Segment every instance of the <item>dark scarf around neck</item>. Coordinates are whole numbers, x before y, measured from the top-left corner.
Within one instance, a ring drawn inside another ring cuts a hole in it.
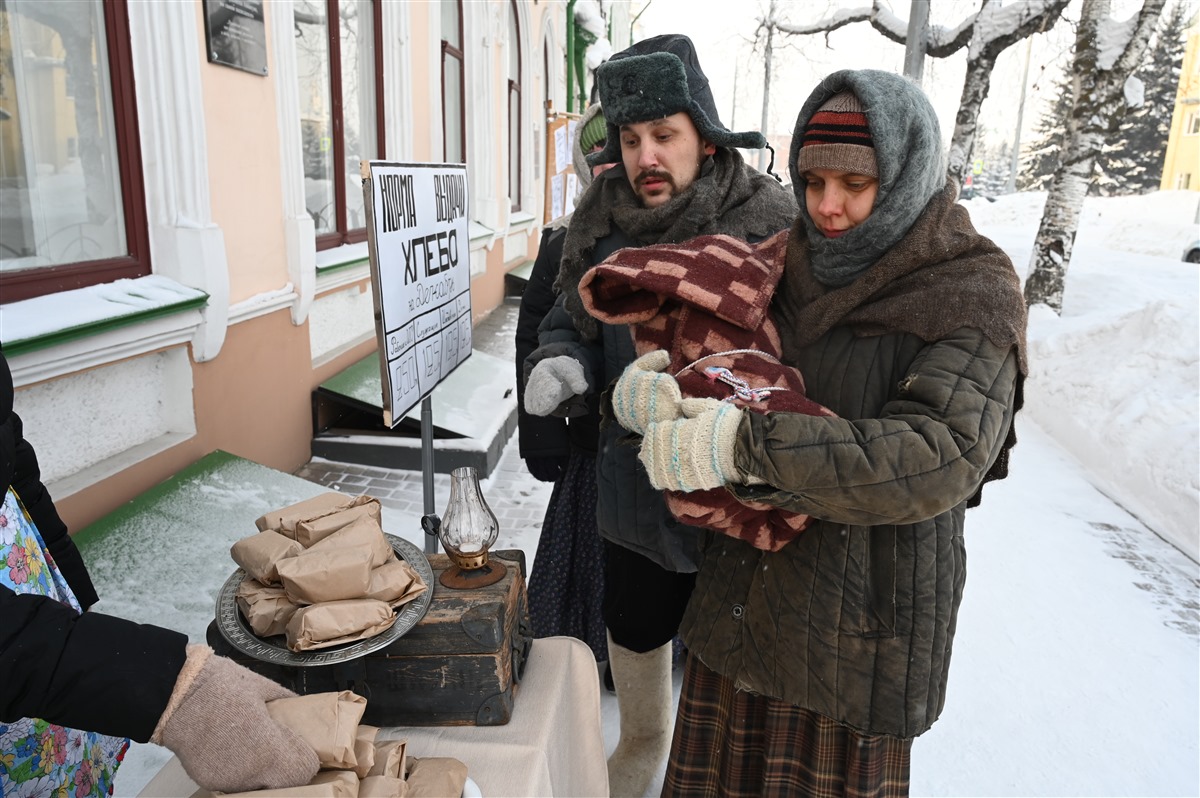
[[[591,255],[596,243],[617,228],[640,245],[680,243],[703,234],[724,234],[743,239],[764,238],[790,226],[798,211],[793,196],[774,179],[747,166],[738,151],[720,148],[705,161],[698,178],[689,188],[657,208],[642,207],[620,164],[596,179],[577,205],[566,236],[556,289],[564,294],[564,304],[579,332],[587,341],[598,338],[600,326],[587,312],[579,296],[578,285],[584,273],[594,265]]]

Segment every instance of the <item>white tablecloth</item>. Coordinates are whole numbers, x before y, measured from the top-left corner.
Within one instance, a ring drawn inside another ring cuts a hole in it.
[[[572,798],[598,798],[608,795],[608,780],[601,723],[599,685],[595,663],[589,647],[574,638],[558,637],[534,640],[508,725],[496,726],[386,727],[380,731],[380,739],[408,739],[407,754],[414,757],[455,757],[467,765],[469,777],[476,782],[485,798],[524,798],[536,796],[566,796]],[[139,798],[186,798],[198,789],[174,756],[144,788]]]

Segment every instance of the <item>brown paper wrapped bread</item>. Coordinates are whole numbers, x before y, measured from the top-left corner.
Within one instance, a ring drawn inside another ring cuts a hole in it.
[[[406,561],[394,558],[392,561],[372,570],[368,589],[364,597],[383,601],[393,608],[397,608],[420,595],[426,590],[427,586],[410,564]]]
[[[368,590],[371,576],[370,551],[366,546],[357,546],[352,548],[315,551],[308,550],[278,563],[278,570],[286,595],[294,603],[303,605],[363,597]]]
[[[340,780],[333,783],[312,783],[303,786],[281,789],[273,789],[235,793],[214,793],[203,791],[193,794],[192,798],[358,798],[357,783],[351,792],[348,785],[345,781]]]
[[[303,738],[316,752],[322,769],[351,770],[356,767],[355,744],[358,727],[367,705],[366,699],[348,690],[283,698],[267,702],[267,711],[273,720],[290,729]]]
[[[358,778],[363,778],[367,776],[374,765],[376,752],[375,745],[376,738],[379,731],[378,727],[362,724],[357,728],[354,748],[355,752],[356,764],[354,771]]]
[[[405,798],[409,795],[407,783],[401,778],[387,776],[370,776],[361,780],[359,784],[358,798]]]
[[[297,522],[295,528],[294,537],[303,546],[310,547],[320,542],[328,536],[361,519],[369,519],[374,521],[376,526],[381,528],[381,506],[377,499],[366,496],[356,497],[355,503],[318,517]]]
[[[238,587],[235,598],[238,606],[254,633],[261,637],[267,637],[284,634],[288,623],[299,607],[289,600],[283,588],[266,586],[252,579],[244,579]]]
[[[388,776],[402,779],[407,771],[406,750],[407,740],[375,740],[375,761],[367,776]]]
[[[347,600],[322,602],[298,609],[289,623],[286,630],[288,648],[296,652],[330,647],[372,637],[390,628],[398,617],[387,603],[373,599],[349,599]]]
[[[360,516],[307,547],[309,553],[321,551],[327,552],[359,546],[367,548],[370,554],[369,559],[371,568],[376,568],[396,559],[394,551],[384,534],[378,520],[369,516]],[[331,518],[338,518],[348,513],[337,513]]]
[[[418,758],[408,758],[408,769],[405,780],[407,787],[406,795],[410,798],[445,798],[449,796],[461,796],[467,775],[467,766],[457,759],[444,757]]]
[[[251,578],[265,585],[278,585],[280,580],[277,570],[277,562],[303,552],[303,547],[296,541],[271,530],[266,530],[237,541],[231,546],[230,553],[233,560],[248,573]]]
[[[296,525],[300,522],[315,519],[334,512],[374,500],[367,496],[352,496],[334,492],[329,492],[311,498],[264,514],[254,522],[259,530],[276,530],[287,537],[295,538]]]

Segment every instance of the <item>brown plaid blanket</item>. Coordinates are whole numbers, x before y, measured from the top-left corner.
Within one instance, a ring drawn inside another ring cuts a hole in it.
[[[620,250],[582,276],[578,291],[589,314],[603,322],[630,325],[638,356],[662,348],[671,355],[670,367],[685,397],[715,397],[756,412],[779,411],[832,416],[831,411],[806,398],[801,372],[780,362],[781,344],[777,326],[769,311],[770,299],[783,272],[788,234],[785,230],[756,245],[725,235],[702,236],[680,245],[657,245]],[[711,529],[745,540],[758,548],[774,552],[792,540],[809,524],[809,517],[754,502],[741,502],[724,488],[687,493],[666,491],[667,507],[682,522]]]

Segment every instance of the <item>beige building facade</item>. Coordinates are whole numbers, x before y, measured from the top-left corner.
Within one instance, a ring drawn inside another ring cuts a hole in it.
[[[565,109],[568,3],[557,0],[178,0],[8,0],[0,10],[0,311],[0,337],[17,386],[16,404],[56,502],[72,530],[88,524],[217,448],[289,472],[311,457],[312,391],[321,382],[376,350],[376,334],[359,167],[359,159],[466,163],[469,181],[472,316],[477,320],[503,301],[505,274],[534,258],[545,213],[546,107]],[[605,7],[611,25],[614,50],[628,45],[628,7],[618,2]]]

